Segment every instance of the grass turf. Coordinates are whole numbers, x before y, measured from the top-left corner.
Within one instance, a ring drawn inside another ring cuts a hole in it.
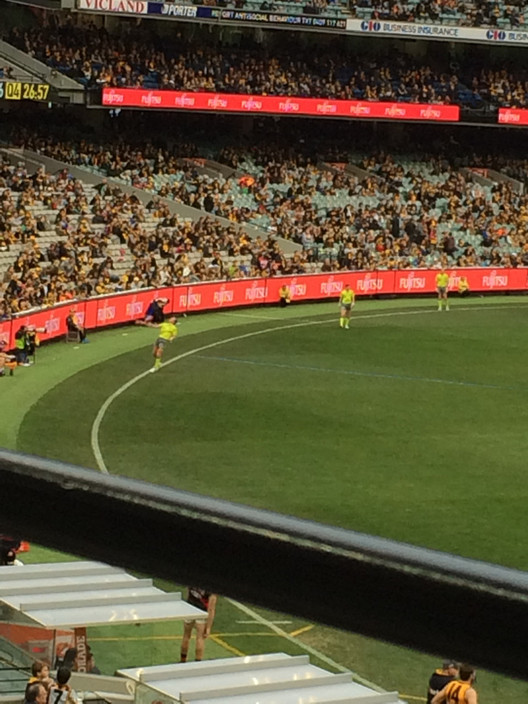
[[[357,306],[366,317],[355,319],[351,331],[340,330],[335,323],[335,308],[316,307],[316,314],[332,310],[332,321],[270,332],[209,349],[170,365],[134,385],[111,406],[101,429],[101,446],[109,470],[159,482],[526,569],[523,547],[527,485],[524,475],[526,407],[523,374],[526,305],[508,307],[504,299],[479,310],[476,304],[449,313],[398,311],[390,306]],[[116,356],[116,334],[107,345],[113,357],[75,374],[44,395],[26,415],[17,440],[20,449],[94,466],[89,440],[90,423],[107,396],[151,362],[146,348]],[[433,664],[432,659],[356,636],[319,627],[305,631],[301,639],[383,686],[419,697]],[[272,645],[273,636],[253,636],[246,623],[232,628],[241,615],[226,601],[217,621],[221,642],[240,653],[284,650],[284,645]],[[246,324],[239,330],[212,330],[182,337],[170,351],[171,356],[231,336],[283,324],[300,313],[291,308],[279,321],[238,319]],[[487,674],[478,685],[486,700],[526,701],[527,686]],[[168,633],[155,631],[149,637],[170,660],[175,658]],[[100,640],[101,648],[115,649],[115,641]],[[236,318],[213,316],[231,326]],[[307,625],[295,623],[285,629],[294,631]],[[126,647],[144,642],[132,636]],[[95,631],[92,638],[106,638]]]

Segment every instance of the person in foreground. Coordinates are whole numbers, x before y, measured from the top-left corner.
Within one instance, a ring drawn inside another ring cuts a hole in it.
[[[67,667],[63,665],[57,669],[56,678],[56,684],[49,689],[48,704],[77,704],[77,698],[75,692],[68,683],[71,676],[71,670]]]
[[[167,343],[174,340],[178,333],[176,322],[176,316],[172,316],[167,320],[159,325],[159,333],[155,343],[153,353],[155,360],[154,365],[150,370],[150,372],[156,372],[161,368],[164,349]]]
[[[342,328],[349,329],[349,323],[352,309],[355,304],[355,292],[351,289],[349,284],[346,284],[341,293],[339,302],[340,310],[340,327]]]
[[[205,640],[209,635],[211,631],[215,615],[217,596],[197,587],[188,587],[187,602],[192,605],[204,611],[203,618],[190,619],[184,622],[184,630],[181,647],[180,660],[183,663],[187,661],[189,645],[193,629],[196,629],[195,660],[200,662],[203,658]]]
[[[24,704],[46,704],[48,699],[48,690],[39,681],[34,683],[30,684],[26,688]]]
[[[445,660],[442,665],[442,667],[435,670],[429,679],[427,695],[427,704],[431,704],[433,697],[445,687],[450,682],[456,678],[458,674],[458,664],[453,660]]]
[[[441,704],[444,702],[447,704],[478,704],[477,694],[473,686],[476,676],[475,668],[467,664],[460,664],[459,673],[457,678],[445,685],[445,687],[433,697],[431,704]]]

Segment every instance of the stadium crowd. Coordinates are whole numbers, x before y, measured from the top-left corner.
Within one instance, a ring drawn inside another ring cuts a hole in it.
[[[352,14],[359,17],[366,17],[376,20],[388,20],[406,22],[458,24],[462,26],[481,26],[519,28],[525,26],[525,17],[526,3],[522,0],[516,3],[499,0],[478,0],[474,2],[458,0],[410,0],[406,2],[392,2],[388,0],[351,0],[349,7]]]
[[[4,163],[0,172],[0,251],[15,253],[2,283],[3,300],[0,317],[37,306],[50,305],[58,301],[144,287],[226,278],[361,269],[420,268],[444,263],[453,266],[528,266],[528,197],[516,193],[506,182],[483,186],[438,157],[420,161],[397,161],[385,155],[363,157],[357,175],[343,169],[344,163],[326,169],[304,154],[267,145],[249,149],[225,148],[218,158],[239,168],[231,177],[208,175],[196,162],[159,148],[55,142],[49,139],[26,138],[25,145],[41,153],[98,171],[102,181],[93,189],[70,175],[67,169],[52,177],[41,169],[31,176],[25,168]],[[108,174],[153,194],[147,204],[105,180]],[[189,205],[205,213],[193,222],[173,214],[163,198]],[[294,240],[300,248],[293,256],[286,257],[276,237]],[[249,223],[261,228],[262,236],[252,240],[238,225]],[[184,144],[186,153],[196,153],[196,146]],[[116,268],[115,256],[130,266]]]
[[[288,52],[259,47],[243,49],[229,46],[205,46],[190,42],[181,35],[169,41],[130,30],[119,35],[113,35],[91,23],[74,24],[71,20],[58,24],[51,23],[28,31],[11,30],[7,38],[13,45],[85,85],[87,89],[106,87],[138,87],[158,89],[371,100],[465,105],[475,109],[488,104],[506,107],[524,107],[528,105],[528,76],[522,65],[506,64],[483,68],[433,65],[392,49],[386,55],[372,56],[351,53],[341,49],[313,51],[298,47],[294,57]]]
[[[285,260],[275,241],[263,238],[251,242],[246,234],[234,225],[226,226],[207,216],[193,222],[175,216],[156,199],[144,207],[134,195],[130,196],[103,181],[93,189],[69,175],[67,170],[52,176],[40,168],[34,175],[21,165],[17,166],[4,162],[0,169],[0,253],[7,254],[8,264],[1,284],[0,321],[22,311],[70,300],[120,291],[243,275],[257,275],[292,271],[293,263]],[[118,272],[110,252],[113,245],[122,261],[130,260],[130,267]]]
[[[91,22],[74,21],[70,18],[59,21],[51,19],[32,29],[22,30],[14,28],[4,34],[9,42],[46,64],[80,82],[89,90],[105,87],[139,87],[157,89],[351,99],[449,104],[458,104],[476,109],[489,105],[508,107],[528,107],[528,76],[521,62],[486,61],[485,67],[474,65],[470,56],[460,65],[446,61],[419,59],[392,48],[384,54],[370,55],[352,52],[342,47],[331,49],[321,47],[316,51],[298,46],[293,56],[289,48],[254,46],[243,48],[213,43],[203,46],[180,32],[169,39],[128,27],[114,35]]]
[[[13,29],[9,35],[10,42],[39,60],[81,82],[89,89],[95,87],[137,87],[180,90],[372,100],[391,100],[433,103],[478,102],[478,97],[471,94],[448,69],[437,70],[395,50],[383,58],[366,57],[337,50],[316,52],[298,47],[293,58],[289,52],[268,52],[262,47],[247,49],[190,44],[180,36],[170,41],[133,33],[114,36],[90,23],[78,25],[66,22],[55,27],[51,25],[24,32]]]

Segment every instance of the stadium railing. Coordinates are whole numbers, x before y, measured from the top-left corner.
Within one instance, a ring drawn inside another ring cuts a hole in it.
[[[185,584],[198,584],[215,592],[268,608],[438,655],[447,652],[486,668],[528,679],[524,637],[528,623],[528,573],[232,503],[39,458],[1,450],[0,455],[0,508],[5,529],[47,546]]]

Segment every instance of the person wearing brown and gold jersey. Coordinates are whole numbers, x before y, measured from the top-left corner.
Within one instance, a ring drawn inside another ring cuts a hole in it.
[[[444,702],[447,704],[478,704],[477,694],[473,686],[476,675],[474,668],[466,664],[460,665],[458,678],[450,682],[439,692],[433,698],[431,704],[441,704]]]

